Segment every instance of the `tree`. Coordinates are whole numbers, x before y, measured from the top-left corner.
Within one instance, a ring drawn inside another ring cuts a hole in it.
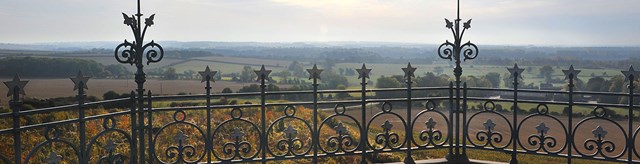
[[[222,73],[219,69],[215,75],[214,75],[213,79],[218,81],[222,80]]]
[[[173,80],[178,79],[178,75],[175,68],[171,67],[170,67],[166,69],[163,74],[163,79],[168,80]]]
[[[242,87],[238,92],[240,93],[247,92],[260,92],[261,90],[260,86],[256,84],[250,84],[252,85]]]
[[[112,65],[107,65],[105,68],[106,71],[110,72],[112,76],[116,78],[120,78],[127,75],[131,74],[131,72],[127,70],[127,68],[120,64],[110,64]]]
[[[548,65],[546,65],[544,66],[539,69],[540,73],[540,76],[545,78],[545,81],[548,83],[550,83],[552,78],[552,75],[554,71],[552,67]]]
[[[327,90],[328,89],[334,89],[338,87],[339,85],[348,86],[348,81],[346,77],[337,74],[333,71],[323,71],[321,75],[321,78],[323,83]]]
[[[594,77],[590,79],[587,82],[585,90],[587,91],[604,92],[608,91],[611,85],[611,82],[608,81],[601,77]]]
[[[378,78],[376,83],[375,84],[377,88],[397,88],[402,87],[402,84],[397,79],[393,77],[388,77],[382,76]],[[377,97],[382,98],[395,98],[404,96],[404,92],[390,91],[392,92],[387,91],[385,92],[377,92],[376,95]]]
[[[285,83],[286,85],[288,77],[290,77],[292,75],[291,72],[290,72],[287,70],[283,70],[279,73],[278,74],[282,79],[281,78],[281,83]]]
[[[232,89],[228,88],[230,87],[225,87],[222,91],[222,93],[233,93]]]
[[[335,98],[340,99],[344,99],[352,97],[347,93],[343,92],[339,92],[341,93],[336,93],[336,94]],[[337,86],[336,89],[342,90],[346,90],[346,86],[341,84]]]
[[[194,77],[196,74],[196,72],[192,70],[187,70],[183,72],[184,76],[186,76],[187,79],[194,79]]]
[[[496,72],[491,72],[487,74],[483,77],[486,79],[491,83],[491,87],[494,88],[499,88],[500,86],[501,81],[500,74]]]
[[[242,82],[250,82],[256,79],[257,77],[257,76],[254,71],[250,66],[244,66],[239,79]]]
[[[324,63],[323,64],[324,67],[322,67],[326,70],[332,70],[335,65],[336,62],[334,62],[336,61],[330,58],[326,58]]]
[[[381,76],[381,77],[377,79],[376,86],[378,88],[398,88],[402,86],[402,85],[396,78],[390,77]]]
[[[306,71],[304,69],[303,65],[297,61],[294,61],[289,65],[288,70],[294,75],[292,76],[301,77],[306,75]]]
[[[103,95],[103,99],[106,100],[116,99],[120,97],[120,95],[114,91],[110,90],[110,91],[104,93]]]

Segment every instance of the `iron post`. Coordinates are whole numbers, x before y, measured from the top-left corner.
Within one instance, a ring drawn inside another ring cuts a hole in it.
[[[574,91],[575,87],[574,80],[578,75],[581,71],[579,70],[575,70],[572,64],[568,70],[562,70],[565,75],[565,80],[568,80],[568,114],[568,118],[567,137],[566,135],[567,139],[566,138],[567,143],[573,143],[573,138],[572,133],[573,123],[572,119],[573,111],[574,100],[573,102]],[[571,163],[572,159],[572,146],[568,146],[567,153],[567,163]]]
[[[455,60],[454,61],[456,65],[454,69],[455,83],[455,107],[452,112],[456,113],[451,120],[455,120],[455,133],[450,135],[454,135],[455,139],[452,151],[445,157],[449,162],[456,163],[468,163],[469,161],[465,151],[464,147],[466,147],[465,142],[460,146],[460,114],[467,111],[463,110],[460,105],[461,97],[461,77],[463,70],[461,66],[461,61],[471,60],[476,58],[478,54],[478,49],[476,45],[470,42],[462,44],[462,41],[465,31],[471,27],[471,18],[466,22],[464,22],[461,30],[460,21],[460,2],[458,0],[457,7],[457,18],[452,22],[445,18],[446,27],[451,30],[454,37],[454,43],[449,42],[448,40],[438,48],[438,55],[443,59]],[[464,149],[461,153],[459,149]]]
[[[518,122],[517,118],[518,112],[518,90],[519,80],[522,79],[522,72],[525,70],[521,68],[520,69],[516,63],[513,68],[507,68],[511,75],[510,76],[513,80],[513,104],[512,108],[513,112],[513,123],[511,139],[512,141],[512,151],[511,158],[509,162],[511,164],[516,164],[518,163],[517,159],[517,155],[518,135]]]
[[[360,145],[363,145],[359,148],[361,148],[361,159],[360,163],[364,164],[367,163],[366,160],[366,156],[368,137],[366,122],[366,103],[367,105],[366,98],[366,91],[367,79],[370,78],[369,75],[371,69],[366,68],[365,64],[363,64],[361,69],[356,69],[356,70],[359,74],[359,79],[361,79],[361,107],[362,113],[361,117],[362,121],[361,137],[361,141]]]
[[[21,81],[19,76],[20,75],[16,74],[12,81],[3,82],[8,88],[7,96],[12,98],[9,102],[10,107],[12,111],[13,125],[12,131],[13,135],[14,142],[13,146],[14,152],[14,162],[20,164],[22,159],[21,153],[22,154],[21,144],[20,125],[20,112],[23,103],[20,99],[20,94],[25,95],[24,88],[29,81]]]
[[[412,115],[412,85],[413,83],[412,78],[415,77],[414,73],[416,69],[414,66],[413,68],[409,62],[407,66],[408,67],[402,69],[405,74],[404,75],[407,91],[407,112],[406,117],[407,123],[405,131],[406,138],[405,140],[407,144],[407,148],[406,152],[407,154],[404,160],[404,164],[415,164],[415,160],[412,157],[412,150],[413,129],[411,125],[412,121],[411,121],[413,116]]]
[[[320,79],[320,74],[323,70],[322,69],[318,69],[316,64],[315,63],[312,69],[307,69],[307,71],[310,75],[309,79],[313,79],[312,87],[313,85],[313,132],[312,137],[313,157],[312,162],[314,163],[318,163],[318,151],[319,141],[318,122],[317,116],[318,114],[318,92],[317,94],[319,84],[318,83],[318,79]]]
[[[79,134],[80,144],[79,142],[80,148],[79,155],[78,155],[81,164],[86,164],[88,161],[88,153],[87,155],[85,151],[86,149],[86,137],[85,112],[83,107],[85,102],[86,95],[84,89],[88,89],[87,85],[87,81],[88,81],[90,77],[84,76],[80,70],[77,75],[77,76],[69,78],[75,83],[74,90],[78,90],[77,94],[76,99],[77,97],[78,102],[77,106],[79,115],[78,122],[79,120],[79,128],[80,136]]]
[[[266,70],[264,65],[263,64],[260,70],[253,71],[257,74],[258,78],[258,81],[260,81],[260,85],[261,91],[260,89],[261,107],[261,126],[263,135],[262,135],[260,143],[261,150],[262,154],[262,158],[261,161],[263,164],[266,163],[267,155],[266,151],[267,151],[268,138],[266,118],[266,85],[265,83],[268,78],[268,76],[271,72],[271,70]]]
[[[144,122],[144,110],[145,106],[144,99],[145,93],[144,84],[146,81],[146,75],[144,71],[143,54],[145,55],[147,65],[158,62],[163,58],[164,54],[163,48],[158,44],[152,41],[143,45],[145,35],[147,28],[153,25],[155,14],[145,19],[143,26],[142,15],[140,8],[140,0],[137,0],[137,14],[129,16],[123,12],[122,14],[124,18],[124,24],[130,27],[134,35],[135,41],[131,42],[125,41],[117,46],[115,50],[115,57],[118,62],[125,64],[135,65],[136,69],[135,77],[135,81],[137,85],[136,93],[137,105],[137,109],[130,112],[135,113],[131,117],[138,117],[138,122],[132,122],[132,126],[136,127],[132,133],[138,133],[139,137],[132,135],[133,139],[139,143],[139,157],[140,155],[139,163],[145,163],[146,159],[145,154],[145,143],[144,141],[145,129],[149,130]]]

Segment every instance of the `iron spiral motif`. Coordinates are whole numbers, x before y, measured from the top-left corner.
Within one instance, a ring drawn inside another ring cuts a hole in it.
[[[157,154],[153,154],[156,160],[162,163],[194,163],[201,160],[205,157],[206,151],[204,150],[200,153],[197,152],[195,146],[191,145],[187,142],[189,137],[182,130],[178,130],[176,134],[172,138],[175,142],[164,150],[164,156],[168,158],[171,161],[165,161],[161,160]],[[185,121],[187,117],[186,112],[182,110],[177,110],[173,115],[174,121],[165,125],[158,130],[155,135],[153,139],[153,144],[158,149],[158,138],[160,134],[164,132],[166,128],[174,126],[183,125],[194,129],[202,136],[201,141],[205,141],[205,134],[202,129],[196,125],[190,122]],[[199,157],[197,154],[201,154]]]
[[[282,153],[275,152],[271,149],[267,148],[267,152],[275,157],[296,156],[303,156],[309,153],[312,149],[311,145],[307,149],[303,149],[305,146],[305,141],[301,140],[298,136],[298,129],[295,129],[290,123],[284,130],[284,138],[277,140],[275,145],[276,149]],[[312,134],[312,126],[307,122],[303,119],[295,116],[296,110],[294,106],[286,106],[284,110],[285,115],[273,121],[269,126],[267,130],[268,134],[272,133],[274,127],[277,123],[281,121],[285,121],[285,119],[292,119],[292,121],[296,120],[302,122],[308,129],[310,134]],[[266,146],[269,147],[269,145]]]
[[[326,146],[323,144],[318,145],[320,149],[319,150],[327,154],[334,154],[338,152],[343,152],[348,154],[356,151],[362,145],[362,142],[358,142],[357,145],[354,145],[354,140],[347,127],[344,126],[343,122],[337,122],[339,123],[332,128],[336,131],[336,136],[331,136],[325,140]],[[358,129],[362,128],[359,122],[353,117],[349,115],[345,114],[346,108],[343,104],[337,104],[334,108],[334,113],[323,120],[318,127],[319,133],[324,126],[330,126],[331,122],[338,117],[346,118],[350,121],[354,122]]]
[[[252,147],[250,143],[246,141],[242,140],[245,134],[241,128],[235,127],[233,131],[231,132],[230,137],[232,138],[233,142],[229,142],[225,143],[222,147],[223,148],[223,152],[228,155],[232,155],[235,157],[241,157],[241,153],[243,154],[247,154],[251,151]]]
[[[478,55],[478,47],[474,43],[468,42],[461,45],[461,41],[463,38],[464,34],[471,26],[471,19],[463,23],[463,28],[460,32],[460,24],[459,26],[461,20],[458,15],[458,19],[453,22],[445,18],[446,27],[451,30],[454,37],[454,43],[452,43],[447,40],[439,46],[438,51],[438,55],[443,59],[454,60],[458,63],[462,57],[459,55],[462,55],[464,61],[469,60],[475,59]]]
[[[484,129],[476,132],[475,136],[475,140],[479,141],[480,143],[475,142],[471,139],[471,135],[467,135],[467,140],[475,147],[486,147],[488,146],[495,149],[503,149],[514,143],[512,140],[507,140],[510,141],[502,146],[495,145],[503,142],[503,137],[502,133],[495,130],[496,124],[492,119],[488,119],[483,122]],[[481,114],[490,114],[499,116],[501,119],[506,121],[509,129],[513,129],[512,125],[504,115],[500,113],[495,111],[495,103],[491,101],[486,101],[483,106],[484,110],[473,114],[469,119],[468,123],[463,127],[469,129],[469,123],[477,116]]]
[[[174,141],[178,143],[178,145],[176,146],[172,146],[168,147],[165,151],[165,155],[171,159],[176,158],[177,158],[177,161],[171,163],[195,163],[196,161],[192,162],[188,162],[185,158],[190,158],[195,156],[195,154],[196,150],[194,146],[190,145],[186,145],[187,140],[188,136],[184,134],[180,129],[177,134],[173,137]]]
[[[103,119],[102,126],[103,130],[91,138],[87,146],[87,152],[89,158],[91,153],[93,146],[97,143],[99,138],[106,137],[107,134],[118,134],[123,135],[126,143],[130,145],[132,141],[129,134],[126,131],[116,128],[117,120],[113,117],[110,116]],[[116,152],[117,145],[113,138],[108,138],[106,142],[101,144],[103,144],[102,148],[109,154],[101,156],[98,160],[98,163],[119,164],[124,163],[128,157],[122,154]]]
[[[155,14],[153,14],[149,17],[145,18],[144,25],[139,24],[142,15],[139,10],[137,14],[129,16],[123,12],[124,24],[131,28],[135,38],[135,41],[131,42],[124,40],[124,42],[118,45],[115,50],[115,57],[117,61],[121,63],[135,65],[142,64],[142,59],[143,52],[147,60],[147,64],[159,62],[164,57],[164,52],[163,47],[153,41],[152,41],[143,45],[145,35],[148,27],[154,25],[154,20]]]
[[[521,148],[529,152],[537,152],[542,150],[544,152],[555,155],[565,150],[568,143],[564,142],[563,146],[554,151],[550,149],[558,147],[558,140],[553,136],[551,136],[547,133],[552,129],[544,122],[540,122],[535,128],[537,133],[529,135],[526,142],[528,145],[524,147],[523,142],[518,142]],[[549,118],[553,120],[557,123],[562,127],[562,133],[563,131],[566,137],[567,134],[567,129],[563,122],[557,118],[549,115],[549,107],[545,104],[539,104],[536,108],[536,113],[529,115],[522,120],[518,126],[518,133],[522,132],[522,126],[530,119],[534,117],[540,117]]]
[[[502,134],[500,132],[496,132],[494,129],[496,125],[493,121],[492,119],[487,119],[483,124],[485,128],[485,130],[481,130],[477,132],[476,137],[477,140],[481,142],[486,142],[480,147],[484,147],[488,145],[495,147],[494,142],[498,143],[502,142],[503,138]]]
[[[396,150],[404,146],[407,142],[400,142],[400,137],[396,132],[392,132],[393,124],[389,120],[385,120],[385,122],[380,126],[384,132],[376,134],[374,141],[378,146],[372,144],[368,142],[369,147],[375,151],[381,151],[385,149],[391,149]],[[382,105],[382,111],[377,113],[371,118],[367,124],[367,131],[369,131],[373,121],[377,118],[383,115],[391,115],[399,119],[402,123],[403,129],[405,129],[404,126],[406,126],[406,122],[401,116],[397,114],[392,112],[392,105],[388,102],[384,102]],[[403,140],[406,140],[405,137],[403,137]]]
[[[68,141],[60,139],[60,135],[62,134],[61,130],[58,127],[54,126],[47,126],[44,131],[44,136],[46,140],[43,142],[38,144],[32,149],[29,152],[25,158],[24,163],[29,163],[31,158],[35,155],[35,153],[42,149],[46,146],[52,147],[53,150],[45,160],[46,164],[60,164],[60,163],[64,157],[56,154],[55,150],[59,150],[60,149],[53,148],[53,144],[55,143],[59,143],[67,147],[72,148],[74,154],[78,155],[78,162],[80,159],[79,152],[76,146],[72,143]],[[71,160],[69,159],[67,158],[67,160]]]
[[[105,145],[102,147],[107,150],[108,154],[107,156],[102,156],[98,161],[98,163],[103,164],[101,163],[116,164],[124,164],[125,162],[125,156],[119,153],[114,154],[114,153],[116,146],[112,139],[109,139]]]
[[[572,143],[575,148],[576,146],[576,152],[581,156],[594,158],[600,156],[606,159],[616,159],[622,157],[629,148],[625,145],[620,153],[611,155],[617,150],[617,145],[611,140],[607,140],[606,137],[610,132],[606,129],[600,125],[595,128],[590,130],[593,135],[593,138],[589,138],[584,141],[581,146],[585,150],[589,152],[587,153],[583,152],[577,148],[577,142]],[[585,122],[599,120],[611,123],[615,127],[621,132],[619,133],[613,133],[616,134],[623,135],[626,141],[628,141],[627,133],[621,125],[615,121],[608,118],[608,114],[607,109],[601,106],[596,106],[592,112],[592,116],[586,118],[577,123],[573,131],[573,135],[574,137],[577,131]]]
[[[432,146],[439,147],[444,145],[448,140],[448,138],[443,136],[441,130],[435,128],[438,122],[434,121],[433,117],[429,117],[429,119],[424,123],[428,129],[423,130],[418,134],[418,139],[425,144],[421,144],[417,143],[415,137],[412,137],[412,141],[414,145],[419,145],[417,146],[421,148],[425,148],[428,146]],[[444,119],[444,124],[447,125],[449,124],[449,121],[445,114],[441,112],[436,110],[436,103],[433,101],[427,101],[425,105],[426,105],[426,109],[417,114],[411,125],[412,131],[417,121],[421,116],[429,113],[433,113]]]
[[[246,160],[255,158],[260,154],[260,149],[256,149],[255,153],[251,153],[254,147],[245,137],[248,129],[243,129],[239,127],[234,127],[232,131],[229,136],[230,141],[228,142],[222,143],[222,154],[215,149],[216,144],[212,144],[212,154],[218,159],[224,161],[228,161],[236,159]],[[233,108],[230,113],[231,119],[222,122],[212,131],[212,136],[216,136],[220,135],[223,128],[229,126],[233,123],[236,122],[249,125],[251,129],[255,130],[259,139],[263,136],[260,130],[257,125],[252,122],[248,120],[243,118],[243,111],[239,108]]]
[[[423,130],[419,135],[421,141],[427,141],[427,144],[425,145],[435,145],[435,141],[441,140],[443,136],[442,137],[442,132],[439,130],[435,129],[435,125],[438,123],[432,119],[434,118],[429,118],[429,120],[424,124],[426,125],[428,129],[427,130]]]

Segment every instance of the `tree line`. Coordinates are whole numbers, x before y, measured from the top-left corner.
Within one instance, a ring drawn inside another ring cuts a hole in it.
[[[7,57],[0,59],[0,76],[5,77],[13,77],[16,73],[24,77],[53,78],[67,78],[72,75],[75,75],[79,70],[83,72],[84,75],[88,75],[97,78],[117,78],[133,74],[122,65],[117,65],[115,64],[106,66],[93,60],[88,60],[69,58],[59,58],[37,57]]]

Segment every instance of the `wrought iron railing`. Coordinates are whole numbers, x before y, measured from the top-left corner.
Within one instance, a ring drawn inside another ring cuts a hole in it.
[[[260,162],[298,159],[302,162],[319,163],[328,157],[351,156],[366,164],[371,154],[393,152],[406,154],[405,163],[415,163],[413,152],[423,150],[445,149],[448,153],[445,157],[451,163],[469,163],[467,148],[503,152],[511,155],[510,163],[517,163],[519,154],[532,154],[566,158],[569,164],[574,158],[633,163],[640,162],[638,149],[640,125],[637,120],[635,82],[640,74],[631,68],[623,73],[628,83],[628,93],[576,92],[574,81],[580,71],[572,69],[564,70],[567,82],[566,90],[558,91],[519,89],[522,70],[517,65],[508,69],[513,81],[508,89],[468,87],[461,79],[462,73],[461,61],[475,59],[478,54],[478,47],[470,42],[462,44],[461,40],[471,21],[460,24],[459,7],[457,19],[452,22],[446,19],[446,27],[452,30],[454,42],[445,41],[437,51],[442,59],[455,60],[454,79],[447,87],[412,87],[415,68],[410,65],[403,69],[406,88],[376,89],[368,88],[369,69],[364,65],[358,70],[361,88],[356,90],[318,90],[321,71],[315,66],[309,70],[312,90],[296,91],[267,91],[269,71],[263,67],[257,71],[260,92],[215,94],[211,92],[213,85],[212,77],[217,73],[207,67],[201,74],[205,95],[152,96],[152,92],[145,89],[144,58],[147,64],[159,62],[165,54],[162,47],[153,41],[143,45],[146,29],[155,23],[153,14],[143,24],[138,0],[138,13],[132,16],[123,14],[125,24],[131,28],[136,42],[125,41],[116,47],[115,56],[119,62],[136,66],[135,81],[138,87],[126,98],[93,102],[85,102],[88,78],[80,73],[71,79],[75,84],[77,104],[39,109],[25,110],[22,98],[27,81],[21,81],[17,74],[13,81],[5,82],[9,89],[10,113],[0,113],[0,141],[4,144],[0,152],[0,160],[4,163],[210,163]],[[573,100],[581,95],[614,96],[626,98],[626,104],[591,103]],[[526,99],[518,96],[524,94],[547,94],[567,98],[560,101]],[[357,99],[323,99],[319,94],[346,94],[358,94]],[[272,95],[305,95],[305,100],[280,100]],[[593,109],[588,116],[575,116],[577,106],[587,106]],[[165,102],[195,101],[200,103],[171,107]],[[227,99],[252,100],[256,103],[241,103],[213,102]],[[504,93],[508,98],[486,98],[482,93]],[[612,107],[626,112],[626,117],[612,117]],[[521,110],[522,104],[536,104],[532,111]],[[400,93],[404,96],[388,97],[390,92]],[[442,96],[430,97],[423,93],[437,93]],[[511,105],[512,109],[502,110],[502,105]],[[68,112],[66,116],[57,117],[59,112]],[[561,108],[563,115],[551,110]],[[472,103],[480,104],[476,110]]]
[[[364,156],[384,152],[408,153],[420,150],[445,149],[451,154],[466,154],[467,149],[478,149],[503,152],[517,156],[521,154],[534,154],[566,158],[570,163],[573,158],[623,162],[640,162],[637,146],[640,129],[635,101],[639,95],[634,93],[634,82],[638,72],[633,70],[623,71],[628,83],[628,93],[608,93],[575,91],[573,80],[578,71],[567,70],[567,90],[557,91],[519,89],[517,79],[510,89],[501,89],[468,87],[463,82],[461,90],[461,99],[456,99],[454,82],[446,87],[412,87],[410,73],[406,77],[407,88],[369,89],[366,83],[369,69],[363,66],[361,90],[317,90],[319,69],[310,69],[313,90],[297,91],[267,91],[267,70],[258,71],[261,92],[220,94],[211,92],[212,87],[211,74],[205,74],[203,87],[205,94],[195,95],[153,96],[150,90],[144,96],[119,99],[85,103],[85,90],[88,79],[80,74],[73,78],[77,88],[77,104],[57,107],[29,110],[22,110],[21,95],[26,83],[18,78],[6,83],[11,89],[10,113],[0,114],[3,123],[13,123],[9,128],[0,130],[0,137],[13,138],[9,154],[0,155],[4,163],[56,163],[63,161],[70,163],[94,163],[98,162],[115,163],[181,163],[203,162],[210,163],[239,162],[260,162],[295,159],[317,162],[326,157],[349,156]],[[626,97],[628,104],[609,104],[572,101],[580,95],[592,95]],[[65,111],[77,112],[77,117],[25,125],[24,119],[39,115],[49,115]],[[566,97],[566,101],[521,99],[518,95],[523,93],[552,94],[558,97]],[[338,93],[360,94],[360,99],[328,100],[317,95]],[[308,101],[279,101],[268,96],[293,94],[307,96]],[[589,106],[593,108],[591,115],[574,118],[574,106]],[[214,103],[223,97],[227,99],[255,100],[256,104],[242,104]],[[170,107],[166,105],[154,107],[154,103],[196,101],[201,104]],[[511,98],[490,98],[483,96],[469,96],[479,92],[488,93],[511,93]],[[121,109],[102,114],[84,114],[102,106]],[[627,110],[626,117],[610,117],[611,107]],[[535,111],[529,111],[518,109],[520,104],[535,104]],[[443,97],[425,97],[415,93],[443,93]],[[87,130],[89,122],[99,126],[100,130],[91,132]],[[401,97],[384,97],[389,92],[406,93]],[[40,136],[37,144],[21,140]],[[476,110],[470,109],[470,103],[481,104],[481,108]],[[560,108],[568,111],[563,115],[550,111]],[[495,107],[513,105],[512,109],[500,110]],[[143,104],[138,104],[138,98],[143,99]],[[129,122],[128,126],[121,126],[123,122]],[[513,71],[515,78],[520,71]]]

